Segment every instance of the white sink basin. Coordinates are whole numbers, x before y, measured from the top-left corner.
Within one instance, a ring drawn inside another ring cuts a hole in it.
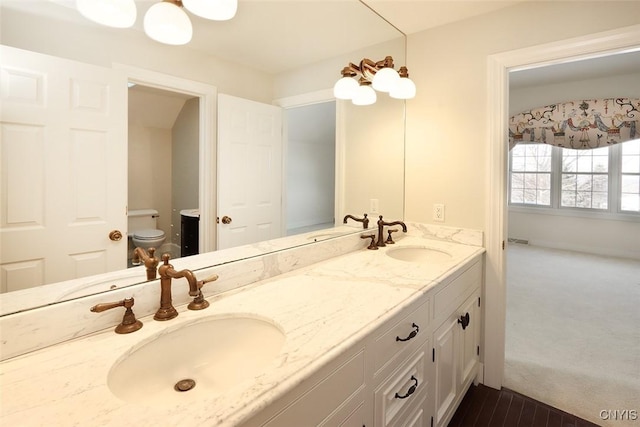
[[[224,392],[245,380],[260,374],[279,353],[284,343],[285,335],[277,326],[266,320],[251,317],[239,316],[235,317],[215,317],[196,323],[189,324],[158,336],[125,355],[113,366],[108,375],[108,386],[114,395],[127,402],[153,405],[188,404],[201,397]]]
[[[395,259],[408,262],[434,264],[452,260],[452,256],[447,252],[431,248],[423,247],[399,247],[390,249],[386,253],[387,255]]]

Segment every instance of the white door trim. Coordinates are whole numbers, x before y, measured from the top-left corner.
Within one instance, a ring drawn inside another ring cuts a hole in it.
[[[123,70],[126,74],[129,81],[156,88],[183,93],[199,97],[199,208],[200,212],[199,233],[200,253],[216,250],[216,203],[217,198],[216,177],[216,123],[214,119],[217,115],[216,107],[217,88],[211,85],[149,70],[123,64],[114,63],[112,68]]]
[[[502,242],[506,240],[507,216],[507,189],[508,105],[509,96],[508,85],[508,74],[510,70],[526,69],[625,52],[640,50],[640,24],[613,30],[488,56],[487,107],[488,133],[489,148],[487,152],[487,198],[485,222],[486,238],[486,259],[484,307],[485,318],[484,333],[484,384],[498,389],[502,385],[504,370],[506,297],[506,274],[505,253],[502,249]]]
[[[345,172],[344,149],[346,141],[344,115],[342,109],[343,104],[334,97],[332,88],[313,92],[277,99],[272,103],[285,109],[332,101],[336,101],[336,109],[335,162],[335,192],[334,213],[335,225],[340,225],[340,221],[344,213],[344,203],[345,185],[344,180]],[[285,167],[287,159],[283,159],[283,167]],[[286,206],[283,205],[283,212],[286,212]],[[285,194],[286,189],[283,189],[283,194]],[[286,224],[284,217],[283,224]]]

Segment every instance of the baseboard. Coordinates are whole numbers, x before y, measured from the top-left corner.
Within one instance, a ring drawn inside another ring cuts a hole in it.
[[[530,240],[529,244],[533,246],[572,251],[605,256],[640,260],[640,251],[619,250],[614,248],[608,248],[588,246],[577,245],[561,242],[556,242],[540,240]]]

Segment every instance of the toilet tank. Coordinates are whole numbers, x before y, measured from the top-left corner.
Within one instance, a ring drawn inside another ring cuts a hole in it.
[[[135,231],[147,229],[157,229],[157,219],[159,216],[158,211],[154,209],[142,209],[140,210],[128,210],[128,234],[132,235]]]

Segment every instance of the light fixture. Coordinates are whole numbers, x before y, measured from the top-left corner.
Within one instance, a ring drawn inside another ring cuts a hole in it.
[[[179,0],[165,0],[151,6],[146,13],[144,17],[144,31],[152,39],[162,43],[173,45],[182,45],[187,43],[191,40],[193,31],[191,22],[188,16],[182,8],[182,2]]]
[[[374,104],[377,100],[377,96],[375,90],[371,86],[371,82],[361,77],[360,83],[352,99],[352,103],[355,105],[362,106]]]
[[[390,97],[398,99],[410,99],[415,97],[416,93],[416,87],[414,82],[409,78],[408,71],[407,67],[401,66],[399,73],[399,78],[392,89],[389,93]]]
[[[102,25],[118,28],[126,28],[131,27],[135,23],[137,12],[134,0],[76,0],[76,7],[81,14],[86,18]]]
[[[351,99],[355,105],[369,105],[375,102],[377,98],[376,91],[389,93],[392,98],[401,99],[409,99],[415,97],[416,87],[414,83],[408,76],[408,70],[406,66],[401,66],[399,72],[395,70],[392,57],[388,56],[383,60],[375,62],[365,57],[358,65],[351,63],[341,71],[342,77],[334,84],[334,96],[339,99]]]
[[[341,99],[349,100],[353,98],[359,86],[358,82],[353,78],[357,74],[348,67],[345,67],[342,71],[342,78],[338,80],[334,86],[333,92],[336,98]]]
[[[238,0],[161,0],[150,7],[145,14],[143,23],[145,33],[154,40],[168,45],[182,45],[187,43],[191,40],[193,32],[191,21],[184,8],[196,15],[207,19],[220,21],[232,19],[237,12]],[[76,7],[81,14],[88,19],[100,24],[118,28],[132,27],[135,22],[137,13],[134,0],[76,0]]]
[[[238,0],[182,0],[184,7],[192,13],[206,19],[222,21],[231,19],[236,15],[238,4]]]
[[[391,56],[387,56],[383,63],[382,68],[377,69],[373,77],[372,81],[372,85],[375,90],[382,92],[390,92],[397,82],[399,78],[398,72],[394,69],[393,60]]]

